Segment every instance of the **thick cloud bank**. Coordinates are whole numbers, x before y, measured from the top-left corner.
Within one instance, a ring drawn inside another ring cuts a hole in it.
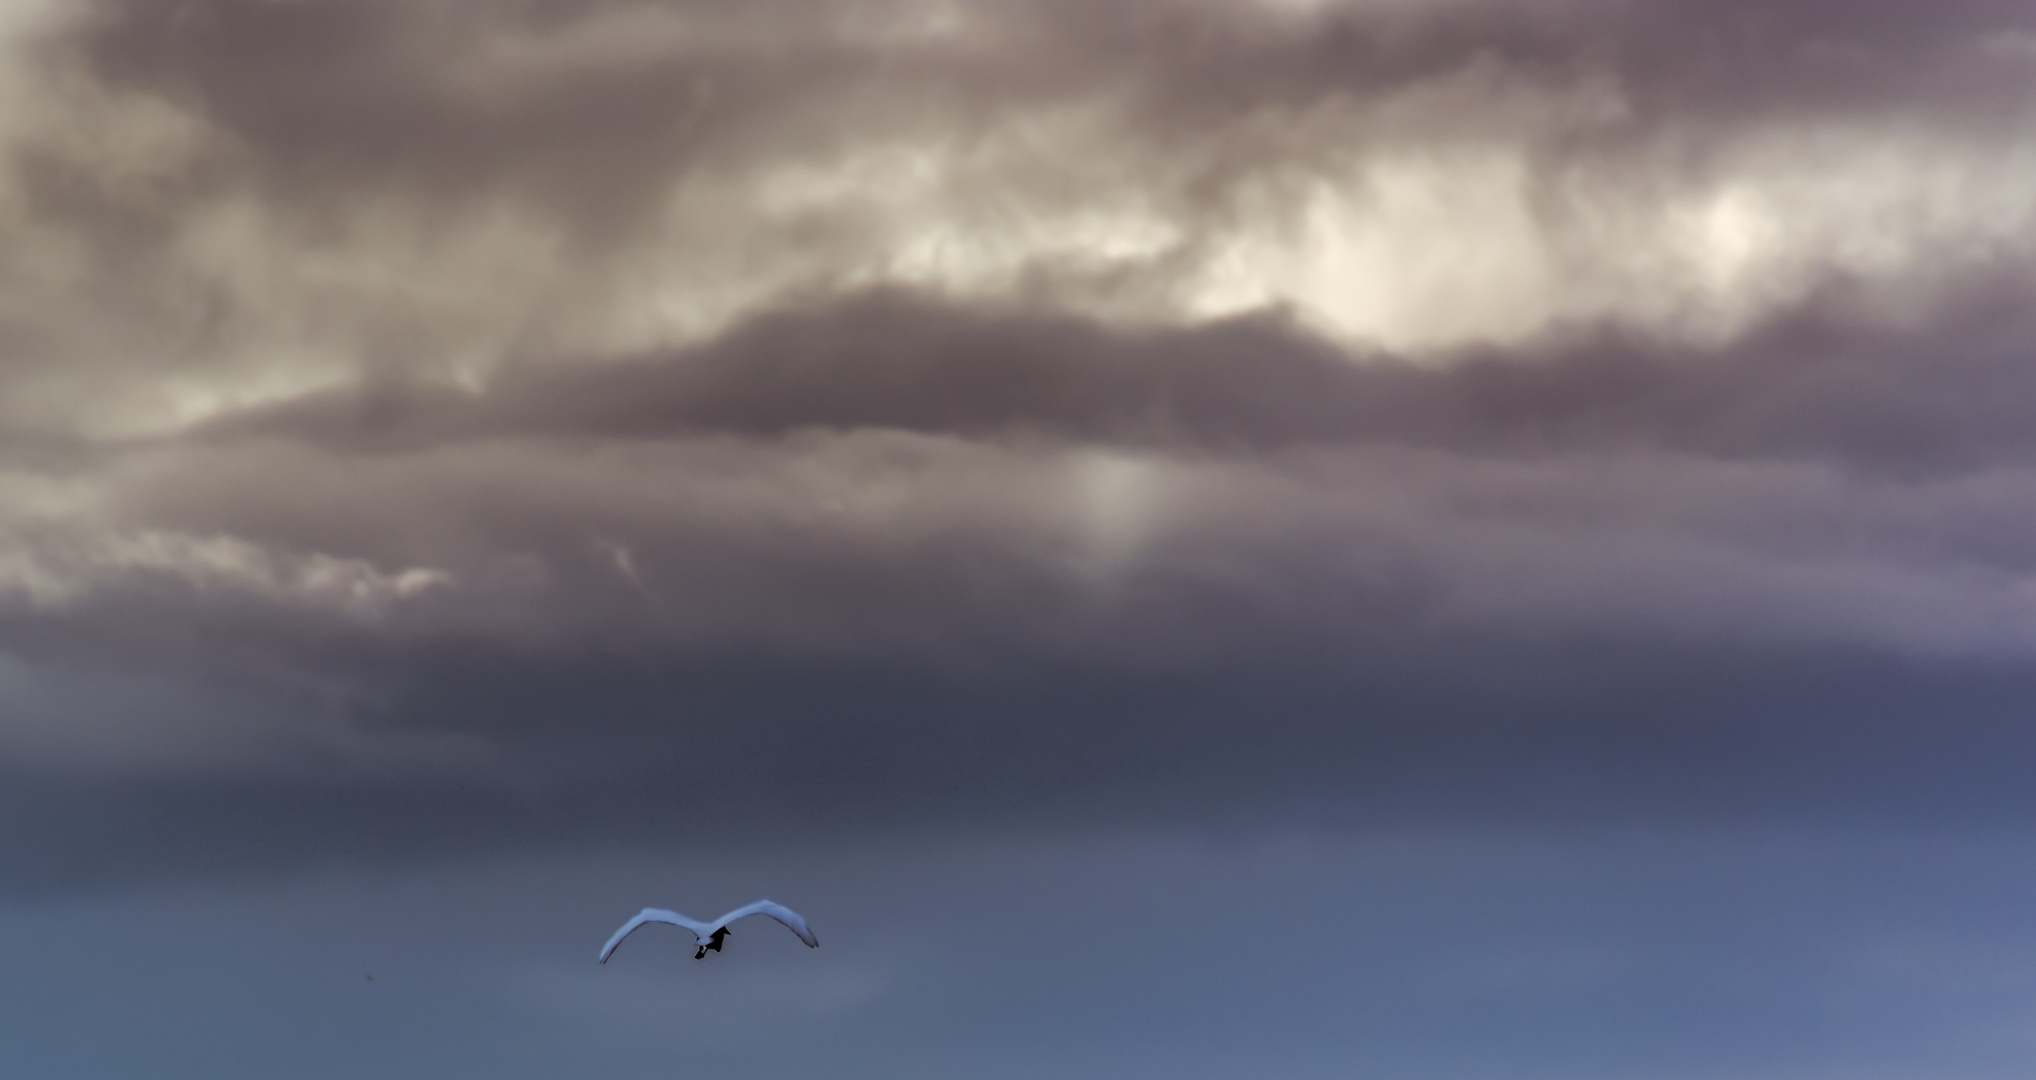
[[[8,768],[271,777],[279,769],[543,788],[651,772],[720,732],[755,775],[822,806],[883,804],[820,760],[898,763],[900,783],[1035,798],[1068,746],[1098,748],[1073,787],[1211,769],[1242,730],[1265,776],[1484,710],[1522,747],[1575,723],[1718,729],[1718,715],[1617,707],[1706,674],[1804,670],[1757,686],[1809,686],[1834,729],[1874,711],[1822,675],[1878,671],[1917,718],[1943,671],[2011,673],[2036,653],[2036,393],[2026,297],[2036,265],[2036,18],[2023,3],[1219,2],[449,2],[15,0],[0,7],[0,747]],[[1172,757],[1141,751],[1162,715],[1185,730]],[[1734,713],[1809,723],[1778,695]],[[1630,682],[1597,685],[1614,654]]]

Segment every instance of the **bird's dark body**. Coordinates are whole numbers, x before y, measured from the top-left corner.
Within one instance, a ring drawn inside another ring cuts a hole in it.
[[[731,932],[725,927],[717,929],[710,935],[710,939],[707,943],[700,945],[696,953],[695,959],[703,959],[708,951],[721,952],[724,940]]]

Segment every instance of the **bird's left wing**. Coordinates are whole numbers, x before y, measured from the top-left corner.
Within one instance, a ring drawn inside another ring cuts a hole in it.
[[[718,921],[717,926],[724,927],[739,919],[753,915],[767,915],[789,928],[809,947],[818,947],[817,939],[802,916],[791,909],[768,899],[762,899],[729,912]]]
[[[658,922],[679,926],[692,932],[697,940],[704,939],[708,929],[676,912],[662,909],[646,908],[616,931],[603,947],[599,956],[600,962],[605,964],[618,944],[633,931],[647,923]]]

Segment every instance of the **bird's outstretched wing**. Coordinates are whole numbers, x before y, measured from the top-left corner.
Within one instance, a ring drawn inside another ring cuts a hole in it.
[[[599,955],[600,962],[605,964],[614,950],[621,941],[639,927],[652,922],[667,923],[686,929],[694,935],[697,941],[704,941],[714,928],[685,917],[675,912],[663,909],[645,908],[616,931],[603,947]]]
[[[767,915],[790,929],[809,947],[818,947],[817,939],[802,916],[791,909],[767,899],[762,899],[731,911],[712,925],[717,928],[724,927],[739,919],[753,915]]]

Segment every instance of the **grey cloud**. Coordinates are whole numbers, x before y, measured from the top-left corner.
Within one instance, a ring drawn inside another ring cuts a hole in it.
[[[273,400],[400,373],[483,382],[504,362],[645,351],[690,341],[785,302],[890,282],[1059,315],[1104,310],[1161,323],[1287,299],[1318,310],[1353,292],[1379,292],[1387,313],[1352,316],[1351,334],[1505,340],[1562,318],[1724,321],[1771,314],[1833,276],[1868,271],[1911,295],[2011,238],[2028,213],[2016,138],[2029,98],[2013,6],[1955,3],[1914,21],[1894,6],[1836,9],[1813,5],[1335,6],[1295,22],[1246,5],[961,5],[948,28],[924,5],[872,3],[816,19],[804,5],[331,3],[107,4],[68,35],[23,45],[6,175],[20,221],[8,266],[8,427],[35,433],[165,431],[245,397]],[[1384,281],[1339,285],[1310,277],[1350,254],[1308,252],[1309,237],[1367,232],[1407,183],[1468,207],[1431,223],[1466,230],[1439,271],[1409,237],[1377,240]],[[1857,190],[1815,188],[1816,161],[1836,153],[1861,173]],[[1773,273],[1745,273],[1736,247],[1776,232]],[[1888,140],[1920,140],[1908,157],[1942,164],[1881,177]],[[1718,201],[1751,179],[1775,186],[1748,210]],[[1854,235],[1874,214],[1902,217],[1876,245]],[[1322,191],[1341,192],[1343,220],[1310,219]],[[1722,230],[1725,255],[1707,254],[1704,229]]]
[[[1171,140],[1211,121],[1241,121],[1264,109],[1303,110],[1337,94],[1373,97],[1469,66],[1497,62],[1561,80],[1603,71],[1637,96],[1653,123],[1715,103],[1742,117],[1798,109],[1847,113],[1939,103],[1960,111],[2029,91],[2027,70],[2004,54],[1998,63],[1974,63],[1977,47],[2036,25],[2020,4],[1990,0],[1938,4],[1926,15],[1906,4],[1657,3],[1372,5],[1328,3],[1302,18],[1275,16],[1276,4],[931,4],[872,2],[818,16],[799,4],[572,2],[498,5],[207,1],[170,8],[142,3],[116,7],[89,30],[87,53],[110,82],[190,95],[252,146],[343,172],[437,168],[464,190],[522,169],[562,169],[620,184],[675,165],[689,145],[712,144],[722,153],[759,138],[821,152],[913,118],[950,124],[1124,88],[1154,114],[1176,113],[1181,126],[1156,128]],[[603,65],[530,64],[519,72],[528,85],[486,84],[498,97],[475,93],[462,75],[498,36],[548,42],[568,57],[571,34],[631,15],[646,29],[683,28],[601,56]],[[858,127],[833,132],[797,121],[802,109],[856,116]],[[915,102],[871,88],[939,84],[940,100]],[[713,83],[712,109],[689,109],[704,81]],[[743,121],[775,114],[789,123],[745,131]]]
[[[596,248],[622,245],[662,201],[689,183],[757,183],[771,166],[832,164],[858,148],[900,140],[968,148],[993,132],[1039,126],[1030,154],[1003,154],[993,176],[950,178],[962,200],[1031,213],[1128,187],[1194,226],[1266,211],[1243,187],[1297,171],[1303,183],[1358,148],[1524,139],[1532,147],[1544,213],[1561,214],[1575,167],[1610,168],[1645,186],[1660,165],[1685,171],[1721,152],[1708,134],[1785,123],[1809,130],[1852,123],[1952,126],[1991,118],[1995,136],[2017,131],[2033,90],[2027,64],[1987,42],[2014,42],[2032,23],[2018,5],[1983,2],[1938,5],[1924,18],[1905,5],[1725,4],[1445,5],[1435,11],[1336,4],[1295,25],[1249,5],[965,4],[952,9],[958,32],[881,30],[941,16],[919,4],[873,3],[817,19],[802,5],[269,3],[220,2],[115,6],[79,44],[106,85],[176,101],[224,133],[196,195],[250,182],[263,200],[304,213],[303,241],[329,242],[363,199],[418,199],[456,214],[504,198],[526,200],[545,225],[579,227]],[[825,266],[828,249],[882,242],[851,217],[811,213],[775,235]],[[589,38],[590,63],[537,63],[547,47],[570,58],[574,33]]]
[[[422,759],[487,771],[486,753],[394,736],[434,726],[409,703],[435,692],[398,657],[469,652],[506,667],[618,655],[677,665],[867,666],[928,676],[1179,677],[1201,668],[1317,682],[1366,658],[1436,658],[1469,641],[1495,656],[1550,640],[1633,638],[1663,648],[1861,649],[1933,662],[2009,662],[2036,647],[2025,587],[2031,563],[2019,317],[1978,302],[1965,317],[1893,335],[1834,312],[1800,317],[1721,352],[1674,354],[1614,335],[1425,368],[1382,357],[1360,359],[1272,320],[1133,335],[1077,320],[971,313],[891,296],[764,320],[697,349],[660,357],[528,369],[477,391],[395,385],[258,409],[187,436],[105,448],[72,480],[90,514],[31,517],[9,549],[7,640],[40,663],[202,672],[227,712],[272,717],[265,753]],[[189,738],[238,752],[249,736],[198,726]]]
[[[883,797],[843,789],[933,740],[901,785],[900,806],[949,807],[973,784],[1036,808],[1061,768],[1094,793],[1145,767],[1180,791],[1213,775],[1258,718],[1233,701],[1172,759],[1142,757],[1138,716],[1192,709],[1147,685],[1203,670],[1296,693],[1405,668],[1389,694],[1268,710],[1264,775],[1302,776],[1313,731],[1354,732],[1320,759],[1351,768],[1376,716],[1499,709],[1449,696],[1511,658],[1568,687],[1599,672],[1578,642],[1852,658],[1835,679],[1893,658],[1947,672],[2020,661],[2036,644],[2029,594],[2025,206],[1966,198],[1994,160],[1977,151],[1838,213],[1800,254],[1785,243],[1791,207],[1822,205],[1826,188],[1751,215],[1702,200],[1674,229],[1718,232],[1717,285],[1636,262],[1633,294],[1678,311],[1685,294],[1759,297],[1724,333],[1663,333],[1593,299],[1405,357],[1253,302],[1223,316],[1161,301],[1222,250],[1221,227],[1266,218],[1275,254],[1338,231],[1306,217],[1307,184],[1351,163],[1440,154],[1414,185],[1449,182],[1455,148],[1518,153],[1525,216],[1561,235],[1519,289],[1564,287],[1575,246],[1621,247],[1624,206],[1652,212],[1730,172],[1721,145],[1777,132],[1793,168],[1826,172],[1794,139],[1850,127],[1867,148],[1918,129],[1966,152],[2028,108],[2020,5],[1630,5],[1334,7],[1294,21],[1233,4],[967,6],[957,30],[779,5],[257,3],[111,4],[25,67],[47,123],[11,143],[8,288],[7,505],[0,508],[0,641],[43,674],[18,695],[9,759],[92,761],[92,743],[140,728],[187,741],[199,769],[401,773],[400,763],[477,778],[489,807],[522,766],[554,786],[648,742],[655,765],[703,730],[736,747],[760,790],[817,792],[806,811]],[[942,746],[939,721],[881,726],[892,714],[983,713],[1031,678],[1047,688],[998,721],[1020,745]],[[106,726],[63,725],[51,706],[112,670],[142,690],[76,695]],[[1878,207],[1920,208],[1883,250],[1846,232]],[[950,702],[857,681],[872,672],[902,681],[983,678]],[[1416,236],[1380,276],[1324,285],[1358,294],[1422,273]],[[1647,755],[1734,712],[1723,705],[1665,730]],[[661,773],[665,782],[737,802],[709,773]],[[618,660],[682,673],[671,683],[616,676]],[[1159,241],[1111,231],[1153,207]],[[1561,741],[1553,703],[1519,729]],[[897,160],[858,174],[856,154],[895,144]],[[1439,287],[1441,312],[1494,297]],[[1140,686],[1121,709],[1087,680]],[[1477,214],[1440,196],[1435,228]],[[908,227],[922,212],[951,218],[928,239]]]
[[[484,200],[504,188],[535,196],[548,208],[597,226],[605,220],[625,222],[696,152],[684,105],[713,70],[680,57],[638,70],[580,72],[579,79],[545,80],[533,88],[511,88],[506,102],[466,96],[449,83],[445,62],[475,35],[503,25],[546,31],[539,5],[288,4],[228,2],[174,6],[134,5],[96,24],[86,46],[95,68],[113,86],[141,88],[187,103],[234,138],[221,148],[233,166],[251,170],[265,198],[305,203],[310,210],[388,193],[455,201]]]
[[[343,449],[400,452],[437,444],[533,437],[652,440],[719,434],[775,440],[803,430],[889,429],[972,438],[1040,437],[1176,451],[1221,453],[1328,444],[1396,444],[1484,455],[1669,450],[1730,459],[1826,459],[1871,472],[1954,473],[2026,460],[2026,413],[2036,396],[2022,351],[2031,328],[2021,309],[2016,267],[1977,277],[1922,326],[1888,327],[1873,315],[1870,301],[1837,289],[1722,348],[1669,343],[1611,328],[1585,327],[1508,347],[1472,350],[1437,364],[1342,348],[1276,317],[1245,318],[1207,326],[1126,331],[1075,318],[963,308],[902,294],[882,294],[760,317],[710,342],[668,354],[513,367],[479,392],[396,376],[222,418],[195,433],[201,440],[269,436]]]

